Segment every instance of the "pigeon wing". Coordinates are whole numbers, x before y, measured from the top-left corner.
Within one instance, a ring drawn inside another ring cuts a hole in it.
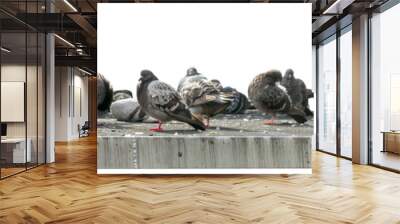
[[[260,92],[257,97],[259,101],[263,102],[266,106],[266,107],[275,112],[285,113],[289,109],[291,105],[291,101],[287,93],[282,89],[276,86],[266,86],[263,91]]]
[[[182,104],[181,99],[178,93],[169,85],[163,82],[157,80],[150,83],[148,87],[148,96],[150,99],[151,106],[157,108],[162,111],[166,112],[167,111],[174,111]]]
[[[293,84],[292,87],[292,94],[290,95],[294,106],[298,107],[299,110],[304,110],[304,103],[307,99],[307,90],[304,82],[300,79],[295,79]]]
[[[190,101],[189,99],[190,104],[187,105],[191,106],[200,105],[210,102],[214,101],[220,103],[226,103],[222,100],[220,96],[221,94],[219,90],[209,81],[205,80],[197,80],[193,85],[191,89],[187,92],[189,92]]]
[[[163,82],[159,81],[153,81],[148,87],[148,95],[150,98],[149,102],[150,102],[152,107],[164,112],[173,119],[179,121],[187,123],[198,129],[204,130],[204,126],[201,121],[199,121],[194,117],[193,117],[191,113],[183,102],[177,91],[167,84]]]

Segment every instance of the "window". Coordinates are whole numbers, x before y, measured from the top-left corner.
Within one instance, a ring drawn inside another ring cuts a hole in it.
[[[340,37],[340,145],[340,152],[341,156],[352,158],[352,37],[351,26],[344,30]]]
[[[371,91],[371,128],[372,152],[370,156],[373,164],[397,170],[400,170],[400,105],[399,101],[400,91],[400,64],[398,59],[400,58],[400,34],[398,31],[398,21],[400,21],[400,5],[397,5],[382,13],[374,15],[371,19],[372,48],[371,50],[372,54]]]
[[[318,52],[318,115],[318,149],[332,153],[336,153],[336,109],[336,61],[336,37],[334,36],[325,43],[319,45]]]

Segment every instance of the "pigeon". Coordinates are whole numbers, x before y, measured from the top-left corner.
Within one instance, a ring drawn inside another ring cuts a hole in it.
[[[117,119],[117,121],[134,122],[141,122],[147,119],[148,119],[148,117],[142,110],[139,104],[132,98],[127,98],[125,99],[121,99],[116,101],[112,103],[110,109],[113,116],[113,117]]]
[[[108,112],[110,110],[110,106],[113,100],[113,89],[110,83],[102,74],[98,74],[97,79],[97,107],[98,111],[104,112]]]
[[[210,81],[203,75],[197,72],[196,68],[189,68],[187,71],[187,75],[181,80],[178,87],[178,91],[189,108],[192,113],[196,116],[206,121],[206,127],[210,126],[209,125],[209,118],[222,112],[229,106],[234,96],[230,93],[226,93],[221,91]]]
[[[203,75],[199,74],[196,68],[192,67],[188,69],[187,68],[187,73],[185,77],[180,80],[177,90],[179,92],[181,92],[182,88],[187,85],[191,82],[193,82],[201,80],[207,80],[207,78]]]
[[[229,106],[222,112],[225,114],[240,114],[244,113],[245,110],[249,108],[250,104],[246,96],[235,89],[231,87],[224,87],[222,86],[220,81],[215,79],[210,80],[210,81],[214,86],[216,88],[220,91],[232,95],[232,99]]]
[[[194,116],[183,102],[177,91],[174,88],[167,84],[158,80],[158,78],[149,70],[143,70],[141,73],[141,77],[137,86],[137,94],[138,102],[145,113],[159,120],[159,124],[157,128],[149,129],[152,131],[163,131],[162,127],[162,123],[173,120],[184,122],[190,125],[196,129],[205,130],[205,126],[199,119]]]
[[[248,95],[255,107],[262,112],[272,115],[272,119],[265,122],[265,124],[273,124],[275,117],[276,113],[286,114],[293,118],[296,122],[301,123],[305,123],[307,120],[305,113],[301,110],[293,105],[292,101],[285,88],[278,83],[282,80],[282,75],[280,71],[276,70],[271,70],[267,72],[257,75],[252,81],[249,86],[248,91]]]
[[[218,90],[227,94],[232,95],[232,99],[229,106],[222,112],[225,114],[242,114],[250,105],[250,103],[245,95],[238,91],[234,88],[227,86],[228,87],[223,87],[220,82],[219,80],[214,79],[210,81]]]
[[[228,86],[229,87],[223,87],[221,92],[230,93],[233,95],[233,99],[230,104],[223,112],[225,114],[242,114],[246,111],[245,110],[249,108],[250,104],[250,103],[247,97],[242,93],[233,88]]]
[[[294,72],[292,69],[288,69],[285,73],[281,84],[286,88],[288,93],[292,100],[292,103],[297,107],[301,109],[305,112],[307,116],[312,116],[313,112],[309,109],[309,106],[308,99],[313,97],[313,93],[312,90],[306,88],[305,82],[300,79],[296,78],[295,79]]]

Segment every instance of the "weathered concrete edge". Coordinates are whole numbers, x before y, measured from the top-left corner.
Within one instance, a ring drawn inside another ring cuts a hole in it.
[[[300,139],[310,139],[314,136],[261,136],[257,135],[241,136],[230,135],[228,136],[184,136],[186,135],[177,136],[173,135],[175,136],[170,135],[172,136],[97,136],[97,138],[286,138],[295,139],[293,138]]]
[[[98,147],[98,165],[99,169],[139,169],[143,170],[150,169],[150,170],[165,169],[172,170],[176,168],[170,167],[163,168],[166,166],[152,167],[139,167],[137,159],[137,141],[143,137],[123,136],[113,136],[113,138],[100,138],[99,141],[108,141],[105,139],[112,139],[120,146],[115,148],[115,150],[106,153],[103,146]],[[296,166],[270,167],[261,167],[257,168],[247,167],[242,168],[235,166],[224,168],[226,167],[192,167],[188,168],[182,167],[178,169],[195,169],[199,170],[206,169],[221,169],[223,170],[236,169],[292,169],[297,168],[306,169],[311,167],[311,148],[305,151],[301,150],[306,154],[297,158],[304,161],[308,164],[307,168],[302,165]],[[275,136],[256,136],[252,137],[244,136],[234,136],[234,138],[241,137],[238,139],[257,139],[282,140],[287,139],[291,141],[302,140],[311,146],[311,137],[291,136],[284,136],[284,138]],[[146,136],[144,139],[154,138],[155,140],[160,138],[163,139],[189,139],[185,137],[190,137],[194,139],[206,139],[214,141],[229,139],[233,137],[225,136],[175,136],[171,138],[173,136]],[[132,145],[125,145],[125,147],[120,147],[124,144],[134,144]],[[286,162],[286,158],[280,158],[277,161],[284,159]],[[117,141],[121,138],[121,142]],[[159,153],[155,153],[154,157]],[[292,156],[290,154],[287,159]]]
[[[250,175],[266,175],[287,174],[312,174],[312,168],[298,168],[294,169],[278,168],[263,168],[253,169],[249,168],[243,169],[244,168],[221,169],[217,169],[213,168],[207,169],[198,169],[194,168],[190,169],[132,169],[110,168],[100,168],[96,170],[98,175],[114,175],[135,174],[139,175],[143,174],[148,175],[168,175],[172,174],[185,175],[206,175],[210,174],[217,175],[227,175],[225,174],[234,175],[239,175],[243,174]]]

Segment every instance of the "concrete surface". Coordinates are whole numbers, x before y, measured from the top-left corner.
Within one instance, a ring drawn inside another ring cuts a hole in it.
[[[99,137],[103,136],[182,136],[180,135],[187,136],[307,136],[309,137],[313,135],[313,118],[309,116],[309,121],[301,125],[297,124],[294,120],[283,115],[278,115],[275,125],[264,125],[263,121],[270,118],[255,110],[248,110],[245,114],[233,115],[226,115],[220,114],[210,120],[210,127],[205,131],[196,131],[190,126],[184,123],[172,121],[163,125],[164,132],[152,132],[148,130],[157,125],[154,120],[149,122],[143,123],[121,122],[109,116],[105,118],[99,118],[97,133]]]

